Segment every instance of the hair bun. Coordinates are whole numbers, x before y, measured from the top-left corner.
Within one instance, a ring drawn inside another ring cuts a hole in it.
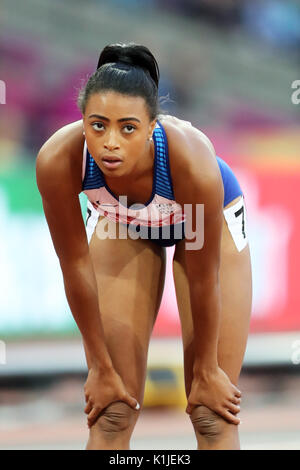
[[[151,77],[154,81],[157,87],[159,82],[159,68],[156,59],[147,47],[135,43],[121,44],[117,43],[108,45],[103,49],[101,53],[98,61],[97,68],[98,69],[103,65],[107,63],[122,63],[127,64],[133,66],[137,66],[142,68],[148,71]]]

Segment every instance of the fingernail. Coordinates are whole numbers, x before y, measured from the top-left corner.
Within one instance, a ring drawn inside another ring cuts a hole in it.
[[[141,409],[140,408],[140,406],[138,402],[135,408],[137,410]]]

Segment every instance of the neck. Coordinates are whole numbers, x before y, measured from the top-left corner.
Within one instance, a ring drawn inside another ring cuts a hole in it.
[[[154,142],[152,139],[146,144],[145,152],[143,156],[139,158],[138,162],[130,174],[131,175],[127,175],[113,178],[106,177],[107,184],[110,185],[111,182],[121,187],[128,187],[139,179],[149,174],[153,170],[154,164],[154,155],[155,151]]]
[[[134,172],[129,176],[131,177],[132,175],[133,180],[146,174],[151,170],[152,170],[154,162],[154,143],[152,139],[149,141],[147,141],[147,143],[144,156],[140,158],[136,166]]]

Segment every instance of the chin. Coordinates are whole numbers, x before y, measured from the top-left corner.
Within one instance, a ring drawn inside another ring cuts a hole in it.
[[[123,168],[121,168],[109,169],[105,167],[102,169],[101,167],[101,169],[105,176],[107,176],[113,178],[115,177],[116,178],[127,175],[126,174],[126,170],[125,172]]]

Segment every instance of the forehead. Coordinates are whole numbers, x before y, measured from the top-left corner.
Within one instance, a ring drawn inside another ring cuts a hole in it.
[[[85,115],[94,114],[100,114],[104,115],[110,119],[117,118],[121,118],[125,116],[132,116],[134,115],[141,118],[147,117],[147,109],[144,97],[127,95],[111,91],[107,91],[105,92],[101,92],[93,93],[89,98],[86,106]]]

